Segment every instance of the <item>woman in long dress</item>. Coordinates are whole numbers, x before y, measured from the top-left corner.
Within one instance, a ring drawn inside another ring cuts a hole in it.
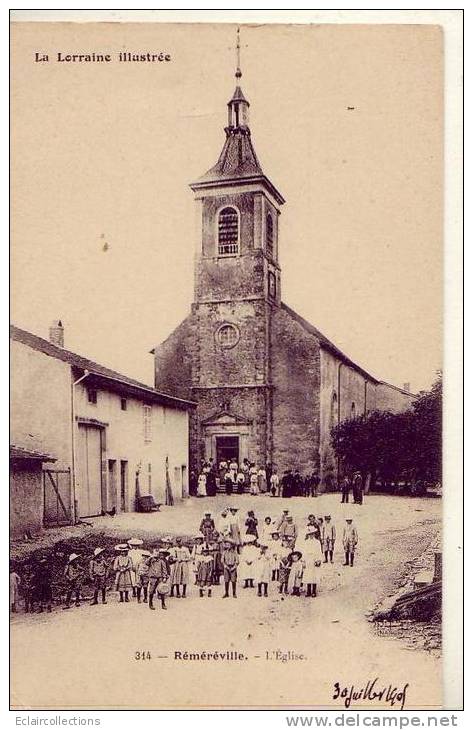
[[[263,594],[267,598],[268,592],[268,586],[271,579],[271,557],[268,551],[268,545],[262,544],[260,548],[260,553],[256,562],[256,579],[258,590],[258,595],[260,598]]]
[[[259,551],[255,544],[257,538],[253,535],[245,535],[244,539],[244,543],[241,551],[239,569],[239,576],[244,582],[243,588],[253,588],[256,575],[256,565],[259,555]]]
[[[207,589],[207,596],[211,598],[213,579],[213,558],[208,548],[204,547],[200,559],[196,577],[196,583],[199,587],[199,593],[200,597],[204,597],[204,589]]]
[[[128,545],[124,544],[116,546],[115,550],[119,553],[115,559],[113,565],[113,569],[116,574],[115,583],[115,590],[119,592],[120,597],[119,602],[128,602],[129,600],[128,595],[133,586],[132,574],[133,566],[132,561],[128,553]]]
[[[189,580],[189,564],[191,560],[191,554],[187,546],[182,544],[182,539],[177,537],[175,546],[170,548],[170,559],[171,565],[170,572],[171,598],[175,590],[177,598],[181,597],[180,589],[182,586],[182,597],[186,598],[186,591]]]
[[[262,467],[260,467],[257,472],[259,493],[262,494],[266,493],[267,489],[267,483],[266,470]]]
[[[203,497],[207,496],[207,491],[206,487],[207,483],[207,477],[206,472],[202,471],[199,476],[198,480],[197,489],[197,497]]]
[[[317,585],[320,584],[320,568],[322,557],[322,552],[319,537],[319,533],[316,526],[308,526],[307,529],[303,549],[304,566],[303,581],[306,587],[306,597],[316,597],[317,593]]]
[[[302,559],[302,553],[296,550],[291,553],[289,557],[291,563],[287,585],[289,593],[298,596],[300,595],[300,589],[302,585],[302,581],[304,566]]]

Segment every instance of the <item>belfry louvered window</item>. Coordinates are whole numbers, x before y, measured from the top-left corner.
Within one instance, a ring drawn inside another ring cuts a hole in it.
[[[235,255],[239,253],[239,218],[237,210],[232,207],[226,207],[220,211],[218,219],[218,256]]]
[[[268,214],[266,218],[266,251],[269,256],[273,257],[274,252],[273,243],[273,220],[271,214]]]

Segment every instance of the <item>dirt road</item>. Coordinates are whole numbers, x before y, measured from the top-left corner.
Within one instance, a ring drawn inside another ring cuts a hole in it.
[[[406,708],[433,708],[441,703],[441,660],[426,652],[408,650],[400,641],[376,635],[365,615],[377,601],[394,590],[406,571],[406,563],[421,554],[440,527],[441,500],[369,496],[362,507],[349,506],[360,533],[360,546],[354,568],[344,567],[340,540],[346,508],[339,504],[339,495],[324,495],[314,500],[299,498],[284,501],[302,526],[308,513],[331,514],[338,530],[334,564],[323,565],[323,579],[319,598],[281,597],[272,583],[269,598],[258,598],[255,591],[239,588],[238,598],[222,600],[222,587],[215,588],[212,598],[200,598],[193,586],[187,599],[168,599],[168,611],[151,611],[142,604],[117,604],[115,594],[110,594],[108,606],[83,606],[66,611],[56,610],[51,614],[15,615],[12,621],[12,705],[19,707],[114,708],[180,706],[271,706],[277,703],[290,706],[341,706],[341,699],[333,700],[334,686],[363,688],[369,680],[378,679],[376,687],[406,687]],[[195,500],[174,510],[168,532],[195,532],[199,517],[210,503],[214,511],[229,499]],[[262,517],[280,513],[284,500],[244,497],[237,498],[242,513],[251,507]],[[351,706],[391,710],[391,703],[361,700]],[[130,515],[128,527],[138,529],[137,516]],[[120,523],[114,523],[114,530],[126,529],[126,514]]]

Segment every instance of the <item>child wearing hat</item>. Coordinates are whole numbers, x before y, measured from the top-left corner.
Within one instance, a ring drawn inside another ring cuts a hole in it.
[[[149,608],[154,611],[153,599],[156,592],[161,600],[161,606],[163,610],[167,609],[165,602],[165,597],[166,593],[161,589],[168,583],[169,575],[169,569],[167,559],[170,553],[166,547],[155,548],[149,561]]]
[[[136,571],[137,565],[140,563],[142,555],[142,551],[139,547],[143,545],[143,540],[136,538],[131,538],[127,542],[129,549],[128,554],[131,560],[132,564],[132,574],[131,572],[132,582],[133,596],[136,597],[136,585],[137,587]]]
[[[331,521],[331,515],[325,515],[323,529],[322,537],[324,557],[324,562],[327,563],[329,558],[331,563],[333,563],[333,556],[334,548],[336,537],[336,532],[335,525]]]
[[[182,597],[186,598],[186,591],[189,580],[189,564],[191,560],[191,555],[187,546],[182,544],[182,538],[177,537],[175,546],[170,548],[169,553],[171,567],[170,574],[171,598],[176,591],[176,598],[181,597],[180,589],[182,588]]]
[[[142,590],[145,604],[147,603],[148,597],[149,571],[149,558],[151,557],[151,553],[146,550],[142,550],[142,557],[136,568],[136,586],[137,602],[141,604],[141,596]]]
[[[321,549],[319,538],[319,532],[316,525],[312,525],[307,527],[306,535],[303,548],[304,566],[303,581],[306,586],[306,597],[316,597],[317,591],[317,585],[320,581]]]
[[[253,509],[247,512],[247,517],[245,521],[246,533],[248,535],[253,535],[258,539],[258,530],[257,528],[258,524],[258,520],[255,516]]]
[[[278,575],[279,585],[279,592],[287,594],[288,592],[288,584],[291,567],[291,558],[290,560],[291,549],[288,544],[288,541],[283,539],[279,553]]]
[[[191,555],[193,566],[193,571],[195,575],[195,583],[197,586],[197,576],[198,568],[200,561],[202,557],[204,546],[204,539],[202,534],[196,534],[194,537],[194,543],[191,551]]]
[[[94,596],[91,605],[98,605],[99,590],[101,592],[102,604],[107,604],[106,597],[107,581],[109,574],[109,566],[105,556],[105,549],[100,547],[95,548],[93,556],[89,563],[89,576],[94,589]]]
[[[53,593],[52,590],[52,570],[48,562],[47,558],[43,556],[39,560],[37,568],[34,575],[34,579],[35,593],[36,597],[39,602],[39,612],[43,612],[45,604],[48,612],[51,612],[52,608]]]
[[[199,530],[202,534],[205,541],[208,541],[210,535],[214,532],[215,528],[215,523],[212,517],[212,513],[210,511],[205,513],[200,525]]]
[[[258,595],[260,598],[263,594],[266,598],[268,594],[268,586],[271,576],[271,557],[268,552],[268,546],[263,544],[260,547],[260,553],[256,563],[256,576],[258,591]]]
[[[244,538],[244,542],[240,558],[240,577],[244,582],[243,588],[253,588],[256,575],[256,562],[259,556],[259,551],[255,544],[256,542],[256,536],[247,534]]]
[[[199,593],[200,597],[204,597],[204,590],[207,589],[207,596],[211,598],[213,579],[213,557],[208,547],[204,546],[202,552],[197,570],[196,583],[199,587]]]
[[[79,555],[73,552],[69,557],[68,562],[64,571],[67,586],[66,595],[66,605],[64,606],[64,610],[69,609],[71,601],[72,595],[75,594],[75,606],[80,607],[80,593],[84,575],[84,571],[79,562]]]
[[[230,539],[225,539],[223,546],[222,561],[224,573],[225,592],[223,598],[229,597],[229,590],[230,582],[232,585],[232,592],[234,599],[236,596],[237,571],[239,562],[239,556],[237,552],[236,547]]]
[[[131,559],[128,553],[129,549],[128,544],[121,544],[116,546],[115,550],[119,553],[118,554],[113,563],[113,570],[116,574],[115,583],[115,590],[118,591],[120,597],[119,602],[129,602],[129,593],[133,587],[133,579],[132,577],[133,567]]]
[[[289,554],[290,567],[287,585],[288,591],[295,596],[300,596],[300,591],[302,584],[304,565],[302,561],[302,554],[298,549]]]
[[[268,545],[268,553],[270,557],[271,573],[271,581],[279,581],[279,564],[281,549],[281,545],[279,533],[275,531],[271,533],[271,536],[267,543]]]
[[[273,524],[271,516],[266,516],[264,519],[259,536],[261,543],[269,545],[272,538],[273,533],[276,529]]]

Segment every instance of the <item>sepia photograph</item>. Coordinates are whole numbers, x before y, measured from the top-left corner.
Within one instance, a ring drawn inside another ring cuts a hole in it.
[[[435,24],[31,22],[11,18],[11,70],[10,695],[11,709],[264,709],[288,707],[351,710],[439,710],[444,706],[442,574],[444,503],[442,436],[444,352],[444,33]]]

